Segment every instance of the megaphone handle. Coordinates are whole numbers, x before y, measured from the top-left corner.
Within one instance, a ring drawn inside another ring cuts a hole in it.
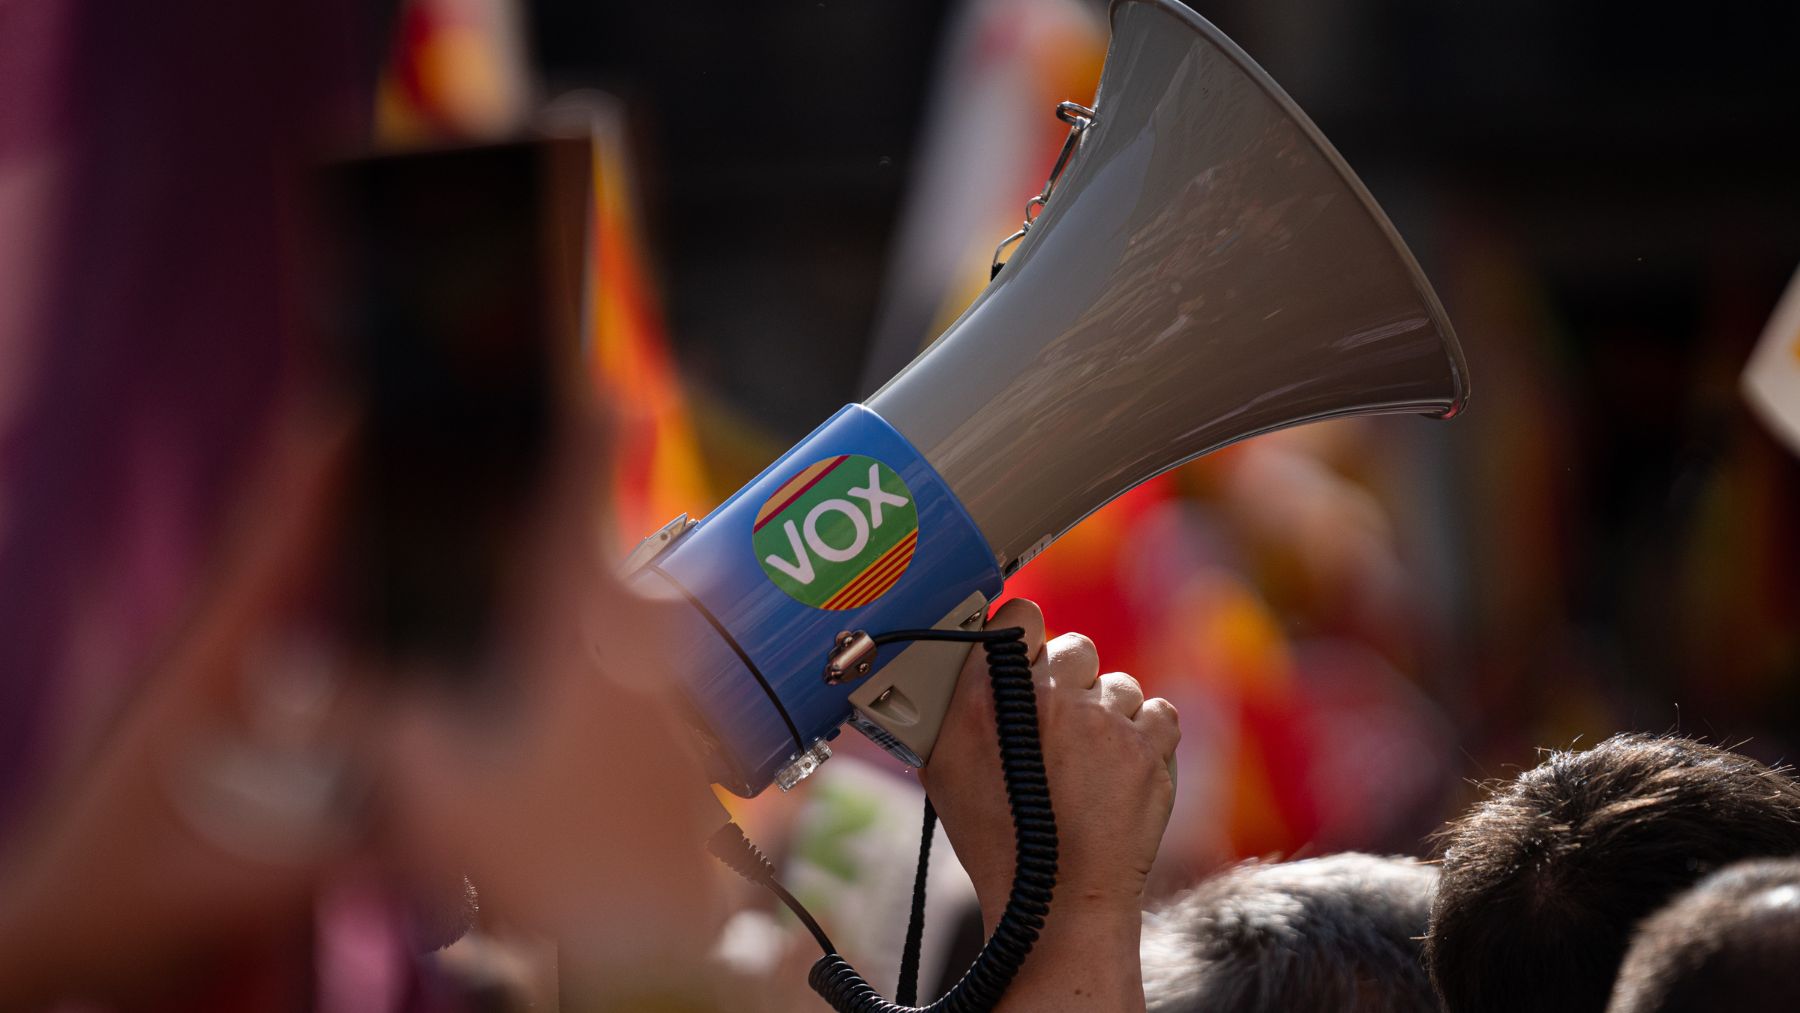
[[[1022,628],[985,630],[900,630],[874,638],[879,644],[903,640],[941,640],[984,644],[995,705],[1002,771],[1015,830],[1016,856],[1013,888],[992,936],[964,975],[943,997],[924,1008],[889,1003],[842,957],[803,907],[775,881],[773,869],[731,823],[708,843],[713,853],[745,878],[771,889],[810,929],[826,953],[811,969],[808,982],[838,1013],[977,1013],[994,1009],[1017,974],[1043,926],[1055,884],[1058,856],[1058,842],[1038,731],[1036,700]],[[915,885],[915,923],[922,929],[923,881],[935,812],[928,803],[920,872]],[[902,974],[902,991],[916,990],[916,957]]]

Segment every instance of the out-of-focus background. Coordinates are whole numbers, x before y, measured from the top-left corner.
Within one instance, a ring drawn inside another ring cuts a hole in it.
[[[1464,343],[1475,391],[1469,412],[1447,425],[1396,417],[1319,426],[1205,459],[1113,505],[1021,573],[1009,589],[1041,600],[1054,627],[1089,632],[1107,661],[1182,703],[1187,735],[1182,806],[1197,859],[1346,846],[1406,850],[1470,795],[1464,779],[1504,774],[1543,746],[1590,740],[1618,729],[1683,730],[1736,742],[1765,759],[1790,755],[1800,719],[1800,464],[1754,420],[1737,392],[1739,372],[1800,255],[1800,132],[1800,66],[1786,56],[1800,13],[1730,3],[1700,19],[1662,17],[1639,4],[1534,2],[1481,6],[1342,0],[1329,3],[1212,2],[1197,7],[1280,80],[1364,177],[1433,278]],[[964,3],[718,5],[621,13],[586,3],[540,3],[530,17],[540,71],[552,88],[601,87],[626,103],[645,230],[708,489],[727,493],[841,403],[867,395],[980,290],[991,245],[1012,228],[1061,141],[1053,103],[1090,96],[1105,44],[1103,3],[974,0]]]
[[[1447,4],[1408,0],[1212,0],[1195,4],[1279,80],[1360,172],[1432,277],[1465,347],[1475,397],[1453,423],[1398,417],[1323,425],[1235,447],[1164,476],[1097,514],[1008,585],[1042,604],[1053,629],[1088,633],[1109,669],[1128,670],[1183,711],[1182,786],[1157,883],[1169,889],[1237,856],[1359,849],[1422,853],[1426,835],[1473,797],[1468,782],[1533,763],[1534,751],[1627,729],[1692,731],[1769,760],[1791,758],[1800,735],[1800,461],[1754,419],[1738,393],[1739,373],[1800,256],[1800,6],[1729,1],[1678,18],[1614,0]],[[402,0],[384,5],[0,4],[0,828],[41,772],[90,750],[201,579],[223,512],[300,347],[288,250],[304,167],[336,153],[503,136],[551,116],[595,125],[597,203],[588,359],[618,418],[616,535],[623,547],[680,511],[704,512],[842,404],[868,396],[981,290],[992,245],[1013,229],[1063,139],[1054,103],[1090,99],[1105,50],[1105,6],[1088,0],[809,0],[779,3]],[[805,791],[745,807],[778,840],[809,904],[864,911],[881,855],[910,853],[915,788],[878,751],[851,749]],[[770,961],[767,924],[734,923],[726,947],[740,962]],[[898,917],[867,942],[869,953],[897,951]]]

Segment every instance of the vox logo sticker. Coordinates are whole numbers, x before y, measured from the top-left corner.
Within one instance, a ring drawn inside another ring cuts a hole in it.
[[[807,605],[828,610],[851,610],[876,600],[900,579],[914,554],[918,532],[917,511],[910,491],[895,470],[874,459],[857,454],[822,459],[802,469],[764,502],[757,515],[752,534],[755,553],[769,579],[790,596]]]

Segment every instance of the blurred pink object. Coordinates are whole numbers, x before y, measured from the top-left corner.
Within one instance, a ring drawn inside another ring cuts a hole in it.
[[[7,645],[0,677],[0,828],[8,825],[46,771],[85,754],[125,701],[148,654],[168,632],[213,546],[224,496],[253,454],[288,370],[305,308],[292,257],[303,174],[315,159],[360,141],[375,42],[373,21],[346,0],[303,5],[115,4],[15,0],[0,11],[0,217],[0,545],[0,642]]]

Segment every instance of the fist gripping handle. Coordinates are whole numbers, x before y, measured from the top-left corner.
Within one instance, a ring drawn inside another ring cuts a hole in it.
[[[1058,842],[1038,730],[1036,701],[1023,630],[1015,627],[981,631],[943,630],[900,630],[874,637],[877,645],[902,641],[950,641],[984,645],[994,699],[1002,770],[1015,831],[1016,858],[1013,888],[994,932],[961,980],[945,995],[924,1008],[888,1002],[840,956],[811,915],[775,880],[773,868],[731,823],[709,841],[709,850],[742,876],[773,891],[805,924],[826,953],[811,969],[808,983],[839,1013],[971,1013],[992,1010],[1018,972],[1038,937],[1051,901],[1057,870]],[[923,920],[925,875],[936,814],[927,800],[912,912],[896,996],[905,1004],[914,1003]]]

